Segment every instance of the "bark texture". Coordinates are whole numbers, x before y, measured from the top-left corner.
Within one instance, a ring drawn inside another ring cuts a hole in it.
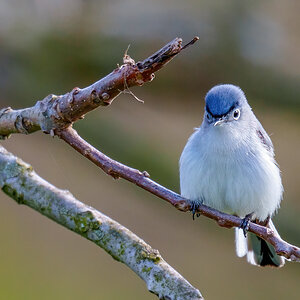
[[[165,261],[158,252],[140,238],[123,226],[95,209],[80,202],[68,191],[59,189],[49,183],[37,175],[31,166],[21,160],[5,150],[1,145],[0,147],[0,185],[2,190],[9,196],[16,200],[17,203],[26,205],[41,213],[49,218],[100,246],[116,260],[125,264],[135,272],[140,278],[144,280],[149,291],[155,294],[161,299],[176,299],[180,300],[189,299],[203,299],[199,291],[195,288]]]

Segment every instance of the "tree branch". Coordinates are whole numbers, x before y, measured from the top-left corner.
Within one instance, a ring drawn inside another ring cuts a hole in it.
[[[157,250],[153,249],[141,239],[126,228],[95,209],[86,205],[74,198],[70,192],[58,189],[37,175],[30,166],[8,152],[0,145],[0,185],[2,190],[20,204],[24,204],[30,207],[51,219],[91,241],[102,248],[115,259],[125,264],[135,272],[139,277],[145,281],[150,292],[154,293],[161,299],[190,299],[194,300],[199,299],[203,299],[199,291],[188,282],[163,259]]]
[[[124,64],[97,82],[83,89],[75,88],[71,92],[61,96],[50,95],[41,101],[38,101],[34,107],[18,110],[7,108],[0,110],[0,137],[4,138],[13,133],[23,133],[27,134],[41,129],[46,133],[57,135],[64,140],[80,153],[85,156],[108,174],[116,178],[120,177],[132,182],[159,197],[167,201],[181,211],[191,211],[191,205],[190,201],[156,183],[150,179],[147,172],[141,172],[126,166],[109,158],[83,140],[72,127],[72,123],[81,118],[88,112],[100,106],[105,106],[111,104],[114,98],[129,87],[142,84],[155,78],[153,72],[157,71],[183,50],[196,42],[198,38],[196,37],[191,41],[182,47],[182,40],[177,38],[143,61],[136,63],[126,52],[123,59]],[[273,245],[277,253],[293,261],[300,262],[300,249],[280,239],[268,228],[250,222],[249,231],[259,236]],[[198,210],[201,214],[214,220],[221,226],[229,228],[240,226],[242,219],[223,213],[201,204]]]
[[[154,73],[161,69],[171,60],[183,50],[197,41],[199,37],[195,37],[194,39],[184,46],[182,46],[182,39],[176,38],[158,51],[146,59],[137,63],[125,52],[123,59],[124,64],[117,68],[105,77],[85,88],[81,89],[77,87],[70,92],[60,96],[51,94],[42,100],[37,102],[34,107],[18,110],[12,110],[10,107],[0,110],[0,138],[4,139],[13,133],[23,133],[28,134],[41,129],[44,132],[54,135],[56,130],[68,127],[74,122],[83,118],[86,113],[100,106],[105,106],[110,105],[115,98],[123,91],[133,86],[140,86],[149,81],[154,79]]]
[[[140,187],[168,202],[181,211],[189,211],[192,209],[191,202],[174,192],[160,185],[149,178],[149,174],[129,167],[111,159],[92,146],[79,136],[77,132],[71,127],[69,127],[57,133],[59,137],[65,141],[77,151],[98,166],[106,173],[116,179],[120,177],[134,183]],[[274,234],[272,230],[266,227],[250,222],[249,225],[249,231],[267,241],[274,246],[276,253],[283,256],[292,261],[300,262],[300,249],[297,247],[286,242]],[[220,226],[228,228],[237,227],[241,225],[242,219],[235,216],[226,214],[204,205],[202,205],[198,208],[198,212],[207,217],[216,221]]]

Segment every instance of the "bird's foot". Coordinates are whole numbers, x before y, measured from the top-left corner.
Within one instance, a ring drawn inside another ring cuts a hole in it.
[[[247,233],[249,229],[249,224],[252,217],[254,213],[249,213],[251,214],[248,214],[244,217],[246,218],[243,218],[240,226],[238,227],[243,230],[243,233],[246,238],[247,234]]]
[[[195,214],[196,216],[196,217],[200,217],[200,212],[198,212],[199,207],[203,204],[203,200],[191,200],[190,203],[192,214],[193,221],[195,218]]]

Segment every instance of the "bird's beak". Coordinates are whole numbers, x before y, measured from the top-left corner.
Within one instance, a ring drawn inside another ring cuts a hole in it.
[[[227,120],[223,118],[221,118],[217,120],[214,124],[214,126],[219,126],[225,122]]]

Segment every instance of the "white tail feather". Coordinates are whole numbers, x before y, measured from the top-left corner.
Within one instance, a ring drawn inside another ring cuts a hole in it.
[[[284,258],[276,255],[274,248],[269,244],[269,249],[267,253],[271,253],[271,256],[263,256],[265,252],[262,249],[266,249],[266,243],[260,239],[254,236],[245,237],[242,229],[236,228],[235,229],[236,253],[238,257],[242,257],[247,256],[247,260],[250,264],[255,265],[261,265],[263,266],[267,264],[279,267],[284,266]],[[280,236],[275,227],[271,219],[268,226],[274,233],[274,235],[280,238]],[[266,258],[271,259],[266,263]],[[264,244],[264,248],[262,248]]]
[[[242,257],[246,255],[248,251],[247,238],[244,237],[243,230],[238,228],[235,228],[235,238],[236,244],[235,242],[236,248],[236,253],[238,257]]]

